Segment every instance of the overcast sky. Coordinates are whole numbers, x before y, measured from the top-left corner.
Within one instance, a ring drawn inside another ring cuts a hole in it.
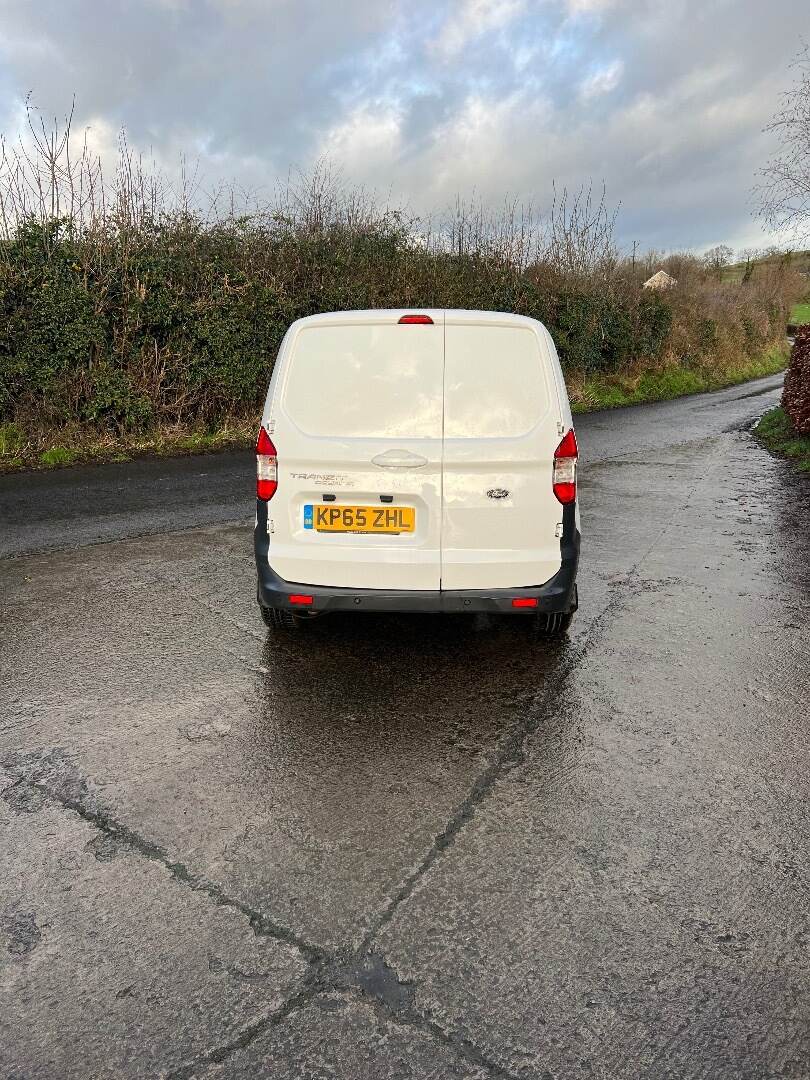
[[[277,179],[328,154],[349,183],[363,184],[420,212],[445,209],[458,193],[499,205],[507,195],[547,208],[553,180],[570,187],[604,180],[610,201],[621,204],[618,225],[622,244],[699,250],[723,242],[737,248],[770,242],[751,215],[751,189],[774,144],[761,130],[778,106],[779,93],[791,82],[790,61],[810,27],[809,0],[262,0],[0,0],[0,130],[12,136],[20,129],[26,93],[45,115],[64,115],[75,95],[77,128],[89,127],[94,146],[109,155],[123,126],[133,147],[151,153],[171,172],[184,152],[211,185],[223,177],[270,194]]]

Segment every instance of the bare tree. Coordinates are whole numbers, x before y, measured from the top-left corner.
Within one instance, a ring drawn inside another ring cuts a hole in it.
[[[572,194],[564,187],[561,194],[553,184],[554,196],[551,210],[546,226],[544,258],[564,272],[575,276],[610,273],[617,265],[618,255],[614,240],[615,225],[619,207],[612,208],[608,206],[604,182],[600,191],[594,192],[592,183]]]
[[[782,95],[782,106],[765,130],[775,134],[779,143],[779,151],[761,172],[763,180],[757,189],[760,200],[760,214],[772,229],[789,229],[798,239],[810,235],[810,48],[805,47],[793,63],[798,73],[795,84]]]
[[[707,268],[717,271],[721,270],[732,262],[734,256],[734,252],[732,248],[726,245],[719,245],[706,251],[703,256],[704,262]]]

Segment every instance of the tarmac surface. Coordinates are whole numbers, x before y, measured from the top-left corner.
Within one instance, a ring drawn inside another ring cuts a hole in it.
[[[266,632],[255,607],[251,454],[146,461],[0,478],[0,1076],[14,1080],[108,1077],[449,1078],[804,1080],[810,1076],[810,936],[808,850],[810,810],[810,481],[756,444],[746,429],[779,398],[780,379],[774,377],[715,394],[578,418],[583,538],[579,610],[567,639],[551,645],[533,635],[528,621],[479,617],[334,615],[294,632]]]

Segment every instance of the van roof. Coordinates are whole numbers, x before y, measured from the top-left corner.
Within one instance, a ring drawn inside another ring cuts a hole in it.
[[[396,323],[404,315],[427,315],[437,324],[453,324],[521,325],[546,330],[545,326],[538,320],[508,312],[464,309],[401,308],[399,309],[365,309],[319,313],[298,320],[292,325],[297,328],[305,326],[351,324]]]

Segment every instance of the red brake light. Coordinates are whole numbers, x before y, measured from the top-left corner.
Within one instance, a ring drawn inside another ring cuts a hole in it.
[[[257,499],[264,501],[270,500],[277,490],[277,454],[275,446],[263,426],[261,426],[257,440],[256,449],[256,458],[257,476],[256,491]]]
[[[554,453],[555,458],[571,457],[576,458],[578,455],[578,448],[575,433],[572,427],[565,435]]]
[[[398,320],[399,324],[426,324],[433,325],[433,321],[430,316],[423,314],[408,314],[403,316]]]
[[[555,496],[561,504],[570,504],[576,499],[576,469],[578,450],[574,428],[567,432],[554,452],[553,479],[553,490]]]
[[[294,605],[310,606],[313,602],[313,595],[295,594],[291,594],[288,598],[290,603]]]
[[[513,608],[534,608],[538,606],[538,599],[533,597],[517,597],[512,599],[511,603]]]

